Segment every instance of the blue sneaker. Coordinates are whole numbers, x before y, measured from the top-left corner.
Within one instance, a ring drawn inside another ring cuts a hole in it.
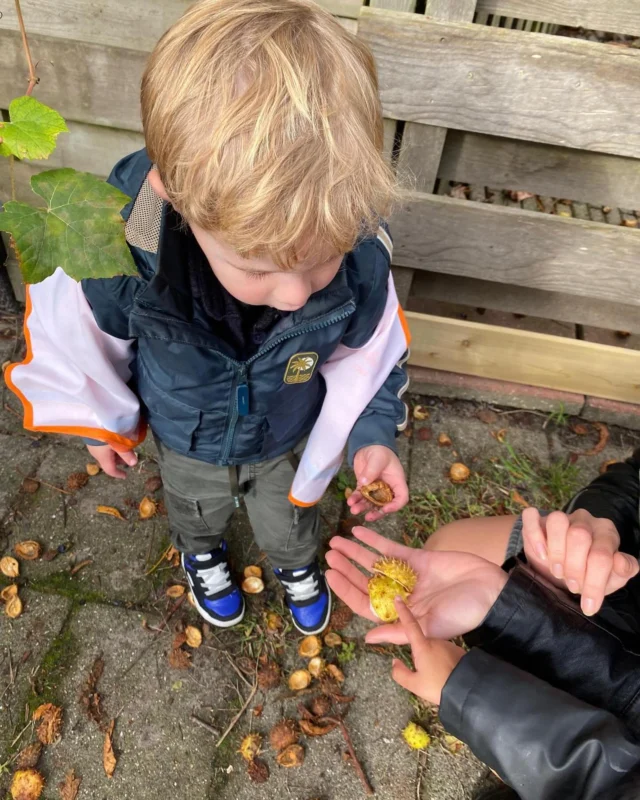
[[[181,560],[197,610],[203,618],[213,625],[219,627],[230,627],[242,621],[245,611],[245,602],[240,590],[231,577],[229,569],[226,541],[208,554],[200,555],[181,553]]]
[[[278,569],[273,571],[285,590],[287,603],[295,626],[300,632],[308,635],[321,633],[327,626],[331,613],[331,593],[316,559],[311,565],[294,570]]]

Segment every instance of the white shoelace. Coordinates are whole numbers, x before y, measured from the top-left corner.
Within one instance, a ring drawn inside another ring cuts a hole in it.
[[[308,577],[301,581],[294,582],[282,581],[282,583],[286,588],[291,597],[291,600],[295,603],[301,602],[310,599],[318,594],[318,582],[311,573]],[[293,576],[304,574],[305,570],[293,571]]]
[[[199,569],[197,573],[205,588],[205,595],[210,596],[227,589],[231,586],[231,581],[227,565],[224,561],[212,567],[205,569]],[[196,560],[204,560],[209,558],[209,555],[201,559],[196,555]]]

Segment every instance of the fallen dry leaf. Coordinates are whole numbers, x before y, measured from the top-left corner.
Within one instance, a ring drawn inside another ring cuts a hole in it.
[[[103,766],[107,777],[112,778],[116,768],[117,762],[113,749],[113,743],[112,739],[115,725],[115,720],[111,720],[107,729],[103,745]]]
[[[100,471],[100,466],[96,463],[92,462],[86,464],[86,473],[92,477],[98,475]]]
[[[419,441],[430,441],[433,436],[433,432],[431,428],[425,426],[420,428],[417,432],[417,437]]]
[[[104,722],[101,701],[101,697],[97,690],[97,685],[104,671],[104,660],[100,654],[95,659],[93,664],[83,684],[80,695],[79,701],[84,708],[87,716],[97,724],[100,729],[103,729]]]
[[[10,789],[11,796],[13,800],[38,800],[42,793],[44,786],[44,780],[41,774],[34,769],[26,769],[22,770],[18,770],[14,773]]]
[[[21,600],[17,594],[6,601],[5,607],[5,612],[8,617],[14,619],[21,615],[23,609],[23,605]]]
[[[476,416],[479,420],[485,424],[492,424],[498,421],[498,414],[490,409],[484,408],[477,412]]]
[[[602,463],[599,469],[600,474],[604,474],[608,469],[611,466],[617,463],[619,463],[616,459],[612,459],[606,461]]]
[[[121,512],[117,509],[113,507],[104,505],[98,505],[96,509],[97,513],[112,516],[116,518],[121,520],[125,520],[125,519]]]
[[[342,644],[342,637],[338,634],[334,632],[330,632],[325,635],[324,639],[324,643],[329,647],[333,648],[338,647]]]
[[[331,713],[332,709],[331,700],[324,695],[318,695],[311,700],[310,705],[311,712],[317,717],[321,717],[326,716]]]
[[[152,493],[159,490],[163,485],[161,475],[153,475],[148,478],[145,482],[144,487],[144,491],[148,493]]]
[[[527,191],[520,191],[508,190],[506,192],[510,199],[516,202],[522,202],[523,200],[528,199],[535,197],[535,194]]]
[[[168,656],[168,660],[171,668],[179,670],[189,669],[191,665],[191,654],[180,648],[177,649],[172,649]]]
[[[39,706],[33,713],[32,718],[37,724],[36,733],[38,740],[45,745],[49,745],[57,742],[60,738],[61,734],[63,709],[51,703],[47,703]]]
[[[168,516],[168,514],[164,500],[160,499],[157,503],[157,513],[159,516],[166,517]],[[175,566],[179,565],[176,562],[174,565]]]
[[[139,515],[141,520],[149,519],[155,515],[157,510],[157,506],[155,502],[149,497],[145,496],[142,500],[139,505]]]
[[[444,739],[444,744],[448,751],[455,755],[459,753],[463,749],[464,745],[463,742],[458,739],[454,736],[450,734],[445,734]]]
[[[179,553],[175,547],[171,546],[167,551],[165,555],[165,559],[169,562],[173,562],[174,558],[177,557],[179,558]]]
[[[197,627],[193,626],[187,626],[185,630],[185,634],[186,640],[187,645],[193,648],[200,648],[203,639],[201,631]]]
[[[259,784],[264,783],[269,779],[270,774],[268,765],[265,762],[258,758],[254,758],[247,764],[247,773],[252,781]]]
[[[592,425],[598,430],[599,436],[598,441],[594,447],[582,453],[583,456],[591,456],[599,454],[605,447],[609,439],[609,429],[604,423],[598,422],[593,422]]]
[[[19,563],[14,557],[6,556],[0,559],[0,572],[7,577],[14,578],[19,576]]]
[[[526,499],[516,490],[513,490],[511,494],[511,500],[518,505],[524,508],[530,507],[530,505]]]
[[[18,594],[18,586],[15,584],[10,584],[2,589],[0,592],[0,600],[6,603],[7,602]]]
[[[268,631],[274,633],[280,631],[284,626],[284,622],[281,616],[275,612],[269,612],[266,616],[266,625]]]
[[[491,434],[498,442],[503,443],[505,442],[507,435],[507,428],[503,428],[497,431],[492,431]]]
[[[583,423],[573,423],[570,427],[573,433],[582,436],[587,435],[589,431],[589,427]]]
[[[87,483],[89,479],[89,476],[86,471],[84,472],[76,472],[69,475],[67,479],[67,488],[73,491],[84,487]]]
[[[315,723],[310,720],[302,719],[299,723],[301,729],[304,734],[311,737],[323,736],[329,733],[337,727],[337,722],[330,722],[323,724],[319,724]]]
[[[429,419],[430,413],[426,406],[422,405],[416,405],[413,409],[413,418],[418,421],[423,421]]]
[[[304,750],[299,744],[293,744],[288,747],[279,754],[276,759],[279,765],[287,768],[301,766],[304,761]]]
[[[74,769],[72,769],[67,772],[63,781],[58,784],[58,788],[60,797],[60,800],[76,800],[81,782],[81,777],[76,778]]]
[[[342,671],[336,664],[330,664],[326,667],[326,671],[331,675],[333,679],[339,683],[343,683],[345,679],[344,673]]]
[[[448,434],[444,433],[440,433],[438,437],[438,445],[441,447],[452,447],[452,441]]]
[[[169,587],[166,591],[166,596],[171,599],[175,599],[182,596],[186,590],[184,586],[176,584]]]
[[[37,492],[40,487],[40,482],[34,479],[28,477],[23,479],[22,486],[22,490],[30,494]]]
[[[16,768],[22,770],[34,768],[36,767],[40,758],[43,748],[42,742],[34,742],[21,750],[16,759]]]
[[[39,558],[42,551],[42,547],[37,541],[31,540],[26,540],[16,544],[14,548],[14,552],[17,557],[24,560],[35,560]]]

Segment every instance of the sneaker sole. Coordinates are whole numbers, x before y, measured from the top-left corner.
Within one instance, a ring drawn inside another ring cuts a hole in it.
[[[327,612],[324,624],[316,629],[310,630],[305,629],[298,625],[293,614],[290,609],[290,614],[295,628],[301,633],[305,635],[316,635],[323,632],[327,627],[330,621],[332,606],[332,598],[331,591],[327,584],[328,596],[328,605]]]
[[[227,620],[221,620],[210,615],[203,607],[198,604],[196,596],[194,592],[190,591],[191,596],[193,600],[193,605],[196,609],[201,617],[214,626],[220,628],[226,628],[235,626],[243,620],[246,610],[246,605],[243,596],[241,610],[237,617]],[[183,558],[181,553],[181,564],[189,585],[192,590],[192,583],[188,573],[185,567]]]

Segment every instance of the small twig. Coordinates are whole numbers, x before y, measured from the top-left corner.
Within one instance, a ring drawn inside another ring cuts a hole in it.
[[[145,577],[153,573],[160,565],[165,559],[167,555],[170,551],[174,545],[169,545],[162,554],[158,561],[145,573]]]
[[[5,403],[4,404],[4,409],[20,419],[22,418],[20,413],[13,409],[9,404]]]
[[[242,672],[237,666],[228,652],[226,650],[223,651],[229,662],[231,666],[237,674],[249,689],[253,688],[252,684],[248,681]]]
[[[368,780],[358,759],[350,736],[343,719],[339,717],[326,716],[318,719],[318,724],[333,723],[340,728],[355,768],[362,783],[365,790],[366,794],[370,796],[375,794],[375,793]]]
[[[421,800],[422,796],[422,783],[425,767],[425,758],[423,753],[418,753],[417,771],[416,778],[416,800]]]
[[[15,169],[15,161],[14,156],[11,152],[9,155],[9,169],[10,185],[11,197],[12,201],[16,201],[16,192]]]
[[[192,720],[199,725],[209,731],[216,736],[220,736],[220,731],[194,714],[192,714],[191,717]]]
[[[185,594],[178,599],[172,608],[165,617],[158,627],[157,632],[150,643],[144,646],[129,666],[118,677],[117,681],[121,681],[133,668],[142,658],[148,650],[156,644],[160,636],[164,631],[168,622],[185,601],[187,596]]]
[[[93,559],[87,559],[74,566],[70,571],[71,577],[87,566],[93,563]]]
[[[39,81],[39,79],[36,74],[34,65],[32,59],[21,9],[20,0],[15,0],[16,12],[21,33],[23,46],[28,64],[29,70],[29,82],[26,95],[31,95],[33,89]]]
[[[25,475],[16,467],[15,470],[21,477],[26,478],[40,484],[52,489],[65,495],[70,495],[73,493],[71,491],[65,490],[39,478],[36,478]]]
[[[14,747],[21,738],[27,729],[32,725],[32,721],[30,719],[12,742],[10,747]]]
[[[245,702],[240,710],[233,719],[221,737],[216,744],[216,748],[219,748],[246,710],[257,691],[258,687],[257,678]]]

